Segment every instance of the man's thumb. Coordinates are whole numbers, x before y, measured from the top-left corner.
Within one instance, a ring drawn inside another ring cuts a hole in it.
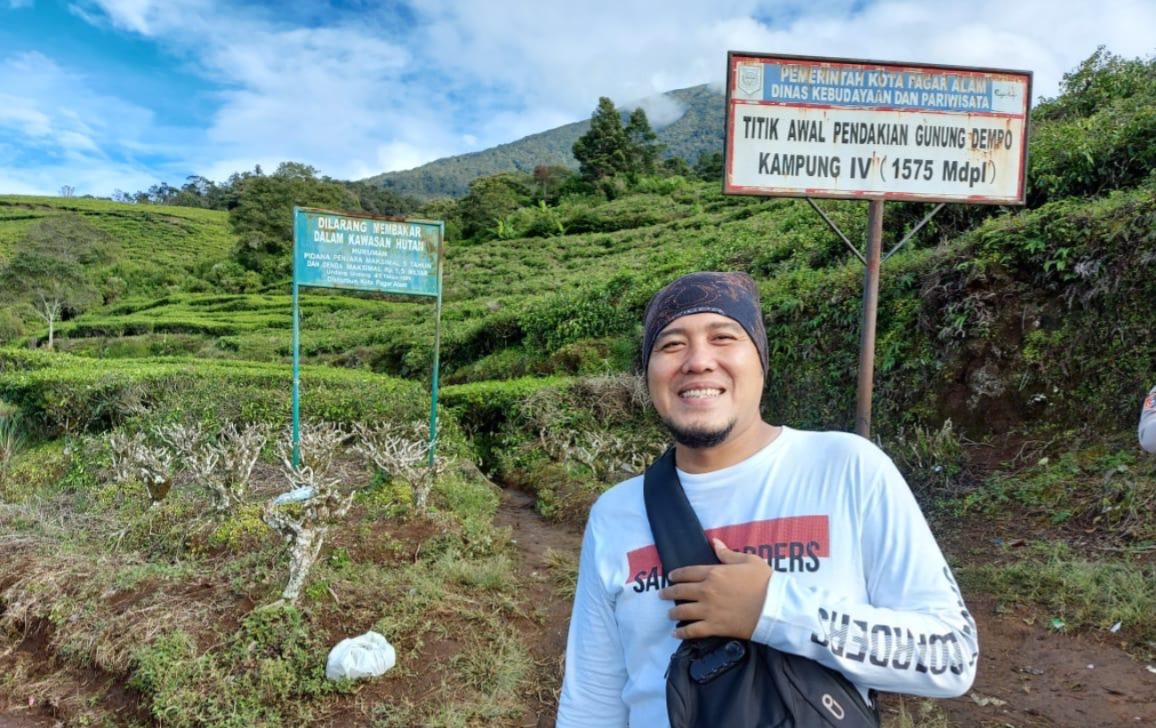
[[[746,554],[742,552],[737,552],[730,550],[719,538],[712,538],[712,544],[718,558],[724,564],[728,564],[741,563],[745,560]]]

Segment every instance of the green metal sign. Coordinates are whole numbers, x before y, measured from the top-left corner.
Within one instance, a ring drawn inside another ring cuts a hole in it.
[[[294,254],[292,300],[293,385],[292,390],[293,466],[299,465],[300,405],[300,337],[299,286],[347,289],[435,297],[435,331],[430,422],[429,465],[434,465],[437,434],[437,405],[439,378],[442,273],[444,257],[444,223],[440,221],[416,220],[305,208],[294,208]]]
[[[295,268],[297,284],[305,286],[354,289],[437,297],[439,289],[438,271],[444,226],[440,222],[389,219],[338,213],[320,210],[295,208]]]

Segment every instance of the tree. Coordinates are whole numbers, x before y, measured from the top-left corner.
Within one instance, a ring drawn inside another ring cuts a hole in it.
[[[631,176],[650,175],[655,174],[657,157],[663,147],[657,143],[657,136],[650,125],[645,111],[640,107],[633,111],[625,128],[625,133],[629,142],[630,156],[630,166],[627,171]]]
[[[293,236],[293,206],[302,206],[344,210],[360,210],[358,197],[344,185],[327,178],[318,178],[313,167],[301,163],[285,162],[271,175],[258,174],[259,168],[252,175],[237,178],[232,184],[237,202],[230,210],[230,225],[239,239],[236,258],[245,268],[259,272],[267,280],[275,280],[289,275],[292,263],[291,256]]]
[[[724,172],[724,162],[722,152],[702,153],[695,164],[694,169],[695,175],[705,181],[722,181]]]
[[[111,257],[113,244],[106,234],[79,215],[58,215],[46,218],[29,230],[17,246],[17,252],[0,269],[0,293],[6,301],[31,305],[37,314],[48,325],[48,348],[53,348],[56,323],[100,299],[86,266],[108,261]]]
[[[475,239],[491,239],[497,236],[498,221],[505,221],[507,217],[520,208],[529,204],[531,197],[526,176],[518,173],[504,173],[479,178],[470,183],[468,193],[459,203],[463,237]]]
[[[536,165],[532,174],[535,186],[534,191],[538,198],[552,204],[556,203],[563,187],[567,182],[576,177],[575,173],[569,168],[559,165]]]
[[[415,212],[415,217],[432,220],[441,220],[445,224],[445,241],[455,241],[463,239],[462,225],[459,201],[453,198],[443,197],[430,200],[422,204]]]
[[[600,97],[598,105],[591,117],[591,126],[588,132],[580,137],[573,145],[573,153],[579,164],[580,172],[585,179],[592,182],[598,182],[606,178],[626,173],[632,167],[633,155],[630,140],[622,124],[620,115],[609,97]]]
[[[666,176],[680,176],[686,178],[692,177],[694,173],[687,161],[681,157],[674,156],[664,159],[660,166],[661,172]]]
[[[1078,195],[1100,195],[1114,189],[1134,187],[1150,179],[1156,160],[1156,59],[1125,59],[1107,52],[1102,46],[1073,71],[1064,76],[1059,97],[1039,103],[1033,111],[1027,175],[1027,202],[1031,208],[1059,198]]]
[[[56,257],[39,251],[21,250],[12,257],[0,272],[0,291],[10,300],[31,304],[37,315],[48,325],[48,337],[47,348],[53,349],[56,322],[69,314],[77,312],[100,298],[96,290],[86,276],[84,269],[74,260]]]
[[[155,200],[156,204],[165,204],[179,206],[221,210],[225,209],[227,190],[208,179],[197,175],[193,175],[186,178],[186,182],[176,193],[170,193],[164,200]],[[170,190],[174,189],[163,183],[161,187]]]
[[[135,194],[134,198],[135,202],[142,204],[150,204],[165,205],[174,204],[174,201],[180,193],[179,189],[170,185],[166,181],[159,184],[154,184],[146,191],[142,191]]]
[[[1112,53],[1101,45],[1073,71],[1064,74],[1061,83],[1061,96],[1043,101],[1033,111],[1033,120],[1040,121],[1059,119],[1087,117],[1119,100],[1140,96],[1150,96],[1156,81],[1156,60],[1127,59]]]
[[[358,197],[360,208],[367,212],[384,215],[405,215],[415,210],[420,204],[417,200],[411,197],[400,195],[379,185],[362,181],[342,183],[347,187]]]

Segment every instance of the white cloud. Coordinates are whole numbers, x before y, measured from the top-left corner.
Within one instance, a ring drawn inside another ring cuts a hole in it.
[[[1153,49],[1150,30],[1156,22],[1156,5],[1149,0],[1110,0],[1103,2],[1025,0],[1011,5],[1001,0],[979,0],[968,3],[912,1],[877,2],[852,15],[849,3],[801,3],[783,8],[781,3],[734,2],[724,3],[668,2],[657,12],[651,4],[605,0],[544,7],[537,2],[506,2],[509,12],[495,12],[493,3],[461,3],[454,0],[426,0],[421,5],[434,20],[427,30],[431,43],[458,50],[438,58],[455,74],[504,86],[533,106],[560,108],[571,114],[592,110],[599,95],[633,100],[669,89],[723,80],[726,50],[785,53],[1030,69],[1036,71],[1036,90],[1054,96],[1061,76],[1102,44],[1122,55],[1146,55]],[[788,20],[772,25],[756,19],[761,11],[775,11]]]
[[[215,0],[79,0],[73,10],[90,22],[150,40],[172,55],[174,64],[203,76],[216,86],[215,108],[195,143],[183,134],[173,143],[142,102],[96,97],[77,81],[37,91],[0,64],[0,131],[15,131],[41,145],[53,139],[58,156],[109,157],[109,178],[130,179],[133,155],[154,154],[172,161],[151,173],[176,182],[193,172],[217,179],[259,163],[268,169],[284,159],[306,162],[335,177],[357,177],[416,166],[443,156],[487,147],[587,117],[603,94],[625,106],[642,103],[656,127],[677,119],[683,110],[654,96],[663,91],[724,80],[726,50],[737,50],[1033,69],[1036,95],[1055,95],[1061,76],[1102,44],[1122,56],[1148,55],[1153,49],[1149,30],[1156,25],[1156,4],[1151,0],[1104,0],[1100,2],[975,0],[967,4],[930,0],[890,0],[864,5],[851,0],[669,0],[663,3],[616,0],[555,4],[529,0],[414,0],[411,9],[416,24],[399,28],[397,16],[368,8],[356,15],[333,12],[330,21],[314,28],[293,21],[293,5],[264,10]],[[56,83],[69,74],[56,67]]]
[[[66,70],[39,52],[25,52],[0,59],[0,137],[6,142],[0,149],[0,169],[7,170],[0,191],[17,190],[53,194],[64,184],[74,186],[80,194],[107,194],[115,187],[132,183],[147,186],[155,182],[155,159],[149,165],[135,159],[143,151],[160,149],[179,156],[181,139],[178,133],[157,126],[152,111],[118,98],[93,92],[87,75]]]
[[[132,32],[148,37],[156,37],[172,29],[171,19],[184,17],[187,23],[195,17],[199,18],[207,11],[212,11],[212,2],[197,0],[171,0],[167,2],[157,2],[153,0],[95,0],[87,5],[75,4],[70,7],[90,22],[99,22],[103,17],[115,28]]]
[[[52,132],[52,123],[50,117],[31,105],[26,99],[7,94],[0,94],[0,128],[8,127],[15,133],[19,133],[31,137],[46,137]]]
[[[646,113],[648,120],[654,129],[659,129],[675,122],[685,114],[686,108],[675,98],[663,95],[654,95],[629,106],[633,108],[642,108]]]

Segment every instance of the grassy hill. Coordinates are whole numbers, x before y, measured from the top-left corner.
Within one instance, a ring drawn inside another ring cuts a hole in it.
[[[4,259],[29,228],[48,216],[73,214],[81,216],[106,233],[119,245],[124,260],[187,269],[205,261],[226,258],[232,250],[234,239],[228,225],[227,212],[169,206],[136,205],[93,199],[0,195],[0,262]]]
[[[574,142],[589,129],[589,119],[539,133],[485,150],[437,160],[411,170],[384,173],[364,180],[382,186],[401,195],[408,195],[423,199],[441,196],[459,197],[466,194],[469,182],[478,177],[509,171],[531,172],[537,165],[561,165],[577,168],[577,163],[571,152]],[[693,164],[701,154],[722,151],[724,128],[724,96],[708,84],[664,93],[684,111],[678,119],[660,128],[656,126],[658,142],[666,146],[664,156],[680,156]]]

